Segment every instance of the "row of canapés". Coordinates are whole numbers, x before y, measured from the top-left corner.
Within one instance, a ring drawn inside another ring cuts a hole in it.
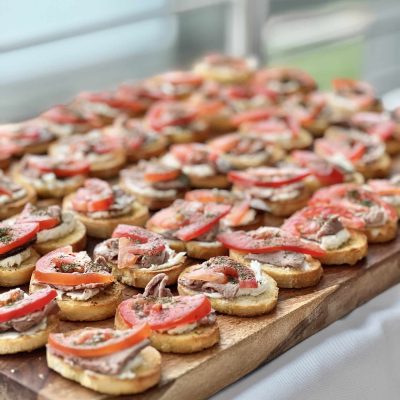
[[[287,219],[281,228],[262,226],[253,230],[233,230],[223,223],[235,207],[222,201],[215,202],[216,191],[203,192],[201,198],[205,201],[177,199],[172,205],[157,212],[147,221],[146,228],[124,224],[117,225],[110,237],[97,245],[92,258],[84,251],[76,251],[84,246],[86,235],[80,212],[62,211],[57,204],[41,210],[32,205],[26,205],[22,213],[0,224],[0,283],[4,286],[15,286],[30,282],[29,295],[16,288],[0,295],[0,353],[5,354],[31,350],[47,345],[47,365],[64,376],[92,389],[109,394],[120,394],[141,392],[157,384],[161,376],[161,352],[192,353],[217,345],[220,338],[217,313],[243,317],[263,315],[273,310],[278,302],[278,288],[302,288],[317,285],[323,274],[322,265],[353,265],[367,255],[367,243],[385,242],[393,239],[397,232],[397,210],[383,199],[393,194],[391,188],[381,197],[365,186],[354,184],[340,184],[321,189],[314,193],[307,205]],[[97,321],[115,316],[115,329],[88,328],[64,333],[56,333],[58,319],[73,321]],[[86,193],[87,187],[80,190],[77,203],[89,209],[99,201],[108,202]],[[122,284],[145,289],[142,293],[123,301]],[[173,296],[167,286],[177,283],[179,296]],[[193,266],[187,255],[204,260]],[[76,226],[82,234],[76,239]]]

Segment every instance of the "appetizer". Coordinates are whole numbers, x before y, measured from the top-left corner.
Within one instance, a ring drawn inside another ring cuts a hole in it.
[[[376,194],[377,194],[386,202],[390,204],[395,207],[399,216],[400,216],[400,175],[396,174],[388,179],[384,179],[370,180],[367,183],[367,188]]]
[[[365,226],[365,221],[356,215],[350,210],[344,207],[332,205],[320,206],[307,207],[297,212],[285,221],[281,228],[296,237],[312,242],[318,245],[325,251],[324,255],[317,257],[323,264],[346,264],[353,265],[358,261],[366,256],[367,252],[367,237],[359,230],[364,230]]]
[[[200,142],[206,140],[210,134],[208,125],[205,119],[200,117],[197,107],[188,102],[166,101],[162,101],[154,104],[146,114],[144,121],[147,127],[166,137],[172,143],[179,143]]]
[[[398,218],[396,209],[393,206],[381,199],[379,195],[355,184],[338,184],[330,187],[321,189],[315,193],[309,203],[311,206],[320,205],[338,205],[344,207],[353,213],[355,217],[361,218],[365,223],[365,231],[369,243],[378,243],[390,241],[396,237],[397,231],[397,224]]]
[[[273,165],[282,160],[285,154],[284,150],[279,146],[268,141],[261,137],[247,136],[240,133],[233,133],[221,136],[208,142],[209,147],[216,164],[222,172],[226,173],[231,170],[239,170],[267,165]]]
[[[82,222],[80,222],[72,212],[62,211],[60,206],[56,205],[52,205],[40,208],[29,203],[27,203],[21,213],[12,219],[14,223],[38,223],[39,228],[36,241],[33,247],[38,253],[42,255],[61,247],[71,245],[74,251],[79,251],[84,249],[86,245],[86,229]]]
[[[380,102],[375,97],[374,90],[371,85],[366,82],[341,78],[332,80],[332,85],[333,91],[326,94],[327,101],[331,111],[331,122],[344,122],[355,113],[361,111],[377,111],[381,110]]]
[[[232,206],[228,214],[220,220],[220,223],[223,228],[246,230],[255,229],[262,224],[262,215],[265,212],[256,208],[257,204],[253,205],[252,206],[253,200],[240,195],[226,190],[216,189],[196,189],[185,193],[185,200],[190,201],[196,201],[204,203],[212,203],[227,204]]]
[[[36,202],[36,194],[35,190],[31,187],[27,185],[22,185],[14,181],[7,176],[0,170],[0,220],[8,218],[20,212],[28,202]]]
[[[129,329],[146,322],[152,330],[150,337],[151,344],[157,349],[163,352],[180,353],[194,353],[211,347],[219,342],[219,330],[215,312],[212,308],[210,300],[203,294],[192,296],[173,296],[170,290],[165,288],[168,278],[165,274],[160,273],[152,278],[146,287],[144,292],[122,302],[118,307],[115,319],[115,328],[120,329]]]
[[[257,199],[259,204],[258,207],[275,216],[281,217],[285,217],[289,216],[306,205],[311,195],[311,189],[305,178],[310,176],[311,172],[309,170],[296,167],[280,168],[263,167],[251,168],[244,171],[229,171],[228,178],[233,184],[233,192],[239,194],[244,192],[253,199]]]
[[[79,220],[85,225],[88,235],[93,237],[102,238],[108,238],[119,224],[127,223],[126,224],[143,226],[149,217],[147,207],[137,201],[135,197],[117,185],[110,185],[108,182],[95,178],[84,180],[84,186],[73,193],[64,198],[63,205],[64,210],[69,210],[74,212]]]
[[[166,137],[161,135],[157,132],[146,127],[142,121],[138,119],[128,118],[123,116],[116,119],[113,125],[107,128],[104,128],[107,133],[115,137],[121,142],[127,158],[128,162],[137,162],[143,159],[150,159],[159,156],[165,152],[168,145],[168,141]]]
[[[99,257],[93,262],[85,251],[74,253],[71,246],[66,246],[46,254],[37,261],[35,270],[32,276],[29,289],[30,293],[36,292],[44,287],[49,286],[57,290],[57,303],[60,309],[59,319],[73,321],[98,321],[114,316],[116,308],[121,301],[122,291],[120,284],[114,282],[114,278],[111,273],[111,269],[103,259]]]
[[[189,185],[189,181],[179,168],[168,166],[158,160],[152,160],[148,161],[142,160],[136,165],[120,171],[120,183],[121,187],[136,196],[141,203],[149,207],[150,210],[157,210],[169,206],[177,198],[182,197]]]
[[[59,137],[65,136],[69,136],[73,134],[85,133],[93,129],[102,127],[104,125],[100,118],[94,114],[80,109],[74,104],[70,104],[66,105],[58,105],[51,108],[40,115],[38,119],[52,132]]]
[[[282,111],[278,111],[275,109],[268,108],[266,109],[259,109],[247,111],[237,114],[233,119],[235,124],[240,127],[240,131],[246,135],[260,137],[267,141],[275,144],[289,151],[296,149],[301,149],[308,148],[312,143],[312,137],[310,133],[300,126],[299,121],[292,115]]]
[[[360,112],[351,116],[350,122],[353,127],[373,136],[378,137],[381,141],[385,143],[386,150],[388,154],[393,155],[400,153],[400,130],[396,128],[396,124],[389,114],[374,112]]]
[[[49,146],[56,138],[55,134],[52,132],[38,120],[31,120],[26,122],[0,125],[0,140],[10,142],[15,146],[13,153],[18,155],[23,154],[39,154],[46,153]]]
[[[151,331],[147,325],[143,324],[129,330],[119,331],[108,328],[87,328],[64,333],[50,334],[47,349],[47,361],[48,367],[66,378],[77,382],[83,386],[98,392],[110,395],[122,395],[140,393],[159,383],[161,373],[161,358],[160,353],[149,345],[148,337]]]
[[[229,213],[231,206],[226,204],[208,203],[203,203],[195,201],[187,201],[178,199],[169,207],[157,212],[147,221],[146,228],[163,236],[168,242],[171,248],[177,251],[186,251],[189,257],[204,259],[215,256],[226,254],[226,250],[221,243],[216,240],[217,235],[221,229],[220,220]]]
[[[182,171],[188,178],[191,187],[200,188],[227,188],[230,184],[227,179],[225,171],[220,169],[214,153],[212,151],[207,145],[200,143],[189,143],[187,144],[180,144],[171,146],[169,152],[164,155],[161,159],[162,163],[172,168]]]
[[[94,130],[84,135],[75,135],[63,138],[56,143],[50,146],[49,151],[50,156],[64,158],[72,154],[77,159],[81,159],[87,161],[90,166],[89,176],[101,178],[111,178],[118,175],[120,169],[124,166],[126,159],[125,151],[122,142],[118,137],[106,134],[99,130]]]
[[[306,72],[296,68],[280,67],[270,67],[257,71],[252,79],[251,86],[256,93],[266,94],[271,97],[277,102],[279,102],[290,96],[297,94],[307,94],[317,90],[317,85],[313,78]]]
[[[226,247],[230,249],[230,257],[245,265],[260,268],[267,274],[274,279],[280,288],[302,288],[316,285],[321,279],[323,272],[319,258],[325,255],[325,251],[318,245],[311,242],[300,239],[281,229],[272,227],[261,227],[254,231],[240,231],[223,233],[218,236],[218,240],[222,242]]]
[[[278,298],[278,289],[277,284],[273,278],[262,271],[260,263],[256,262],[252,262],[248,265],[237,261],[232,258],[225,256],[211,258],[201,264],[195,265],[188,268],[181,274],[178,280],[178,291],[181,296],[197,296],[202,293],[209,298],[213,309],[223,314],[233,315],[243,317],[250,317],[265,314],[273,310],[276,306]]]
[[[36,237],[39,227],[38,223],[15,223],[11,225],[4,223],[0,223],[0,286],[10,287],[24,284],[28,282],[35,267],[35,263],[39,259],[39,255],[32,246],[36,242]]]
[[[256,67],[256,63],[254,59],[243,59],[221,54],[209,54],[201,59],[194,65],[193,70],[196,73],[206,79],[219,82],[225,84],[239,84],[248,81],[251,77]]]
[[[128,225],[120,224],[114,231],[111,238],[97,244],[94,250],[94,258],[100,257],[104,258],[113,271],[114,276],[121,282],[127,285],[136,287],[143,288],[148,284],[153,277],[160,273],[164,273],[167,278],[167,284],[170,285],[176,283],[178,276],[186,266],[186,256],[184,252],[176,252],[170,248],[162,236],[142,228]]]
[[[11,174],[17,182],[23,185],[29,186],[35,190],[38,197],[44,199],[60,199],[78,189],[83,183],[86,176],[89,172],[90,167],[87,161],[66,157],[62,158],[47,156],[26,155],[12,170]]]
[[[340,157],[345,158],[353,164],[354,168],[366,178],[378,178],[387,176],[391,166],[390,158],[386,152],[384,143],[377,137],[368,135],[357,130],[338,127],[332,127],[328,129],[324,138],[317,139],[314,144],[315,153],[325,158]]]
[[[0,354],[12,354],[20,352],[31,351],[46,345],[50,333],[56,329],[58,324],[57,311],[57,306],[55,299],[57,292],[49,287],[28,296],[23,290],[16,288],[0,294]]]
[[[15,144],[12,140],[6,137],[3,137],[0,131],[0,170],[6,170],[10,165],[11,161],[13,157],[14,156],[20,153],[20,147]]]

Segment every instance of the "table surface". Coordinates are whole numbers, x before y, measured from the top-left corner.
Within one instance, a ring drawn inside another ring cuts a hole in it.
[[[212,400],[244,399],[305,400],[352,400],[357,399],[368,400],[373,399],[396,400],[400,399],[400,285],[396,285],[323,330],[299,344],[268,364],[263,366],[215,395]]]

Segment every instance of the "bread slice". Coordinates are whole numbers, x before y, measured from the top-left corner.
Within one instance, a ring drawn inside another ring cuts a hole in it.
[[[117,151],[112,154],[112,158],[110,160],[99,162],[95,162],[91,163],[90,171],[89,176],[104,179],[108,179],[117,176],[121,168],[125,165],[126,161],[126,156],[124,151]]]
[[[145,288],[152,278],[157,275],[161,273],[166,274],[168,278],[167,285],[171,285],[176,283],[179,275],[186,267],[187,265],[184,259],[184,261],[175,265],[165,269],[161,269],[151,270],[147,268],[127,268],[119,269],[115,264],[113,267],[113,274],[117,280],[126,285],[135,287],[140,288]]]
[[[323,270],[320,261],[315,259],[308,255],[305,256],[308,264],[308,268],[301,268],[297,269],[293,268],[283,268],[274,266],[270,264],[261,264],[262,270],[275,280],[279,288],[302,288],[314,286],[319,282],[323,274]],[[250,265],[251,261],[246,259],[245,256],[249,253],[238,252],[240,251],[230,250],[230,257],[246,265]]]
[[[241,296],[230,299],[209,297],[213,308],[219,313],[243,317],[248,317],[266,314],[275,308],[278,300],[278,289],[277,282],[263,271],[263,277],[268,284],[268,289],[263,293],[257,296]],[[180,295],[195,295],[200,293],[185,287],[178,282],[177,288]],[[191,271],[194,267],[189,267],[180,275],[182,276]]]
[[[29,185],[24,184],[22,185],[26,191],[26,196],[20,199],[10,203],[1,205],[0,210],[0,221],[8,218],[21,212],[26,204],[29,202],[34,204],[36,201],[36,192],[33,187]]]
[[[62,376],[78,383],[85,387],[101,393],[112,395],[123,395],[139,393],[143,392],[151,387],[156,385],[159,381],[161,376],[161,354],[155,349],[149,346],[140,351],[143,361],[138,368],[134,369],[135,377],[122,379],[117,376],[107,375],[82,369],[78,366],[74,366],[66,362],[61,358],[53,354],[47,350],[47,363],[49,368],[57,372]]]
[[[165,136],[159,135],[156,140],[142,147],[131,152],[127,149],[127,158],[129,162],[137,162],[143,159],[149,159],[160,156],[167,150],[168,144],[168,140]]]
[[[182,354],[198,352],[211,347],[218,343],[220,338],[219,328],[217,323],[209,326],[201,326],[190,332],[174,335],[153,331],[150,337],[152,345],[161,352],[172,353],[180,353]],[[128,329],[132,327],[124,321],[117,310],[115,321],[115,328],[121,330]]]
[[[31,250],[31,254],[29,258],[24,261],[21,265],[17,267],[5,268],[0,268],[0,286],[8,287],[12,287],[22,285],[27,283],[30,281],[33,270],[34,271],[36,263],[40,256],[32,247]]]
[[[86,235],[86,228],[84,224],[78,220],[76,222],[75,229],[69,234],[65,236],[58,239],[51,240],[41,243],[35,243],[33,247],[39,254],[43,255],[64,246],[71,245],[74,252],[77,252],[85,249],[87,240]]]
[[[215,68],[211,66],[207,66],[201,63],[194,66],[194,72],[200,75],[207,80],[211,80],[216,81],[220,83],[227,84],[239,84],[244,83],[249,80],[252,74],[252,70],[235,69]]]
[[[390,155],[396,155],[400,153],[400,141],[397,139],[389,139],[386,143],[386,152]]]
[[[195,131],[178,129],[172,133],[172,130],[168,133],[167,138],[171,144],[181,144],[195,142],[203,142],[210,138],[211,133],[207,130],[201,131]]]
[[[319,258],[322,264],[327,265],[343,265],[341,264],[353,265],[366,256],[368,248],[367,242],[367,238],[365,234],[357,231],[350,231],[350,239],[342,246],[337,249],[331,250],[327,250],[325,255]]]
[[[312,135],[306,130],[302,128],[298,132],[297,136],[293,137],[293,138],[288,146],[286,146],[286,150],[301,149],[306,149],[310,147],[312,145],[313,139]]]
[[[193,175],[188,175],[190,186],[196,188],[207,188],[214,189],[212,188],[222,189],[227,188],[231,185],[226,175],[221,174],[212,176],[205,176],[207,177]]]
[[[59,316],[60,320],[75,321],[100,321],[114,316],[117,307],[122,300],[122,285],[118,283],[114,283],[90,299],[83,301],[74,300],[65,296],[61,299],[57,299],[57,303],[60,309]],[[43,288],[44,285],[36,281],[33,273],[29,289],[29,293],[33,293]]]
[[[133,205],[132,211],[129,214],[112,218],[97,219],[91,218],[81,213],[74,211],[72,207],[72,200],[75,194],[73,193],[64,198],[63,205],[63,210],[74,212],[80,221],[85,225],[88,235],[97,238],[105,239],[111,237],[114,230],[119,224],[125,224],[139,226],[144,226],[149,216],[148,208],[142,204],[136,201]]]
[[[22,334],[16,338],[1,338],[0,334],[0,355],[9,354],[13,354],[21,352],[29,352],[39,348],[45,346],[48,340],[49,334],[57,329],[58,325],[58,318],[55,314],[47,317],[47,321],[46,328],[31,334],[24,335]]]
[[[368,228],[365,232],[369,243],[381,243],[390,241],[396,238],[398,226],[397,224],[397,220],[391,220],[381,227],[373,228]]]
[[[377,160],[373,162],[367,164],[361,163],[355,163],[355,169],[360,173],[367,179],[378,178],[383,178],[387,177],[390,171],[391,165],[391,161],[390,157],[386,154],[385,154]]]

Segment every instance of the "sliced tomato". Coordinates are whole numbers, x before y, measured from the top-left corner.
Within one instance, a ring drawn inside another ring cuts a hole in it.
[[[160,131],[167,127],[172,126],[184,126],[188,124],[194,120],[197,114],[196,110],[192,107],[186,104],[178,102],[160,102],[153,105],[148,112],[146,118],[151,128],[157,131]]]
[[[154,330],[158,330],[171,329],[181,325],[194,323],[206,316],[212,311],[210,300],[204,295],[200,294],[192,296],[178,296],[158,298],[154,297],[150,298],[136,297],[125,301],[120,304],[117,311],[124,321],[131,326],[136,326],[145,322]]]
[[[198,268],[200,269],[193,270],[185,273],[185,278],[193,280],[198,280],[206,282],[211,282],[220,284],[224,284],[228,283],[228,276],[226,275],[222,272],[215,271],[211,269],[203,268]]]
[[[171,168],[167,166],[160,164],[149,164],[144,174],[145,181],[152,183],[168,181],[174,180],[179,177],[181,173],[180,169],[176,168]]]
[[[343,155],[349,160],[353,162],[357,162],[366,154],[367,148],[365,144],[361,142],[357,142],[353,141],[349,136],[348,140],[339,136],[336,138],[325,138],[317,139],[314,144],[316,153],[323,157],[329,157],[333,155],[338,153]]]
[[[379,137],[381,140],[386,141],[392,138],[395,133],[396,125],[394,121],[389,118],[386,114],[374,112],[359,112],[351,117],[351,123],[355,126],[372,135]]]
[[[19,300],[3,306],[0,306],[0,323],[6,322],[14,319],[23,317],[29,314],[33,313],[42,309],[53,300],[56,298],[57,294],[56,290],[49,288],[45,288]]]
[[[276,110],[269,107],[265,108],[262,108],[244,111],[235,115],[232,120],[233,124],[237,126],[238,126],[244,123],[251,122],[260,121],[266,119],[267,119],[276,114]]]
[[[343,78],[339,78],[332,81],[332,85],[335,91],[338,94],[355,102],[358,107],[362,108],[366,108],[372,105],[375,97],[374,92],[372,86],[365,82],[359,81],[352,79]]]
[[[27,162],[29,167],[33,168],[43,173],[48,173],[52,172],[58,177],[63,178],[70,177],[78,175],[84,175],[88,174],[90,169],[90,165],[87,161],[83,160],[68,159],[68,158],[61,160],[55,159],[49,156],[30,156]]]
[[[45,211],[35,207],[28,203],[25,207],[21,213],[17,218],[17,222],[37,223],[39,226],[39,231],[51,229],[59,225],[61,221],[58,217],[51,215]]]
[[[0,223],[0,255],[6,254],[12,250],[17,248],[35,239],[36,235],[39,230],[39,225],[36,223],[15,223],[11,226],[4,223]]]
[[[12,191],[10,191],[7,187],[1,186],[0,187],[0,195],[5,195],[3,196],[11,197],[12,195]]]
[[[140,324],[131,329],[118,331],[110,328],[87,328],[66,333],[50,333],[48,341],[49,346],[66,354],[79,357],[88,358],[105,356],[111,354],[116,353],[129,348],[149,337],[151,330],[148,324]]]
[[[82,267],[70,268],[71,272],[60,272],[60,266],[75,262],[75,257],[71,246],[65,246],[49,253],[39,259],[36,264],[36,268],[34,273],[35,277],[39,282],[56,285],[69,286],[77,286],[83,284],[107,284],[111,283],[115,280],[111,274],[98,272],[89,272],[79,273],[78,271]]]
[[[206,233],[211,230],[214,225],[218,223],[220,219],[227,215],[231,208],[231,206],[226,204],[206,203],[204,206],[204,210],[201,216],[196,215],[192,216],[189,220],[189,224],[179,229],[175,234],[177,238],[184,241],[188,241],[196,238]]]
[[[246,171],[228,171],[228,180],[233,183],[244,186],[271,187],[271,188],[280,187],[297,182],[301,181],[312,173],[308,170],[303,170],[283,169],[263,167],[247,169]]]
[[[217,238],[223,245],[230,249],[256,254],[261,253],[276,252],[282,250],[308,254],[314,257],[319,257],[324,255],[325,251],[318,246],[301,240],[301,239],[294,237],[277,228],[269,228],[264,227],[262,234],[256,231],[244,232],[246,231],[239,231],[223,233],[219,234]]]
[[[210,150],[208,146],[202,143],[189,143],[185,144],[179,144],[171,146],[170,153],[183,165],[204,164],[210,162]]]
[[[231,224],[233,226],[237,226],[241,224],[241,222],[251,208],[249,200],[242,200],[244,201],[239,202],[233,206],[231,210],[224,218],[228,220]]]
[[[140,227],[123,224],[119,224],[112,234],[112,238],[119,238],[123,237],[127,238],[131,240],[130,249],[134,254],[147,255],[155,255],[161,253],[165,248],[165,243],[163,237],[155,233]]]
[[[203,203],[207,203],[211,202],[216,203],[232,204],[234,200],[232,195],[230,191],[225,190],[211,189],[199,189],[195,190],[189,191],[185,193],[185,200],[192,201],[197,201]]]
[[[234,134],[230,134],[224,135],[210,141],[208,145],[215,151],[219,153],[225,153],[230,151],[237,146],[240,142],[242,138],[243,137],[239,134],[233,133]]]
[[[72,205],[75,210],[81,212],[89,212],[106,211],[110,208],[114,201],[114,197],[112,189],[109,183],[105,181],[95,178],[85,180],[84,187],[79,189],[78,190],[72,200]]]

